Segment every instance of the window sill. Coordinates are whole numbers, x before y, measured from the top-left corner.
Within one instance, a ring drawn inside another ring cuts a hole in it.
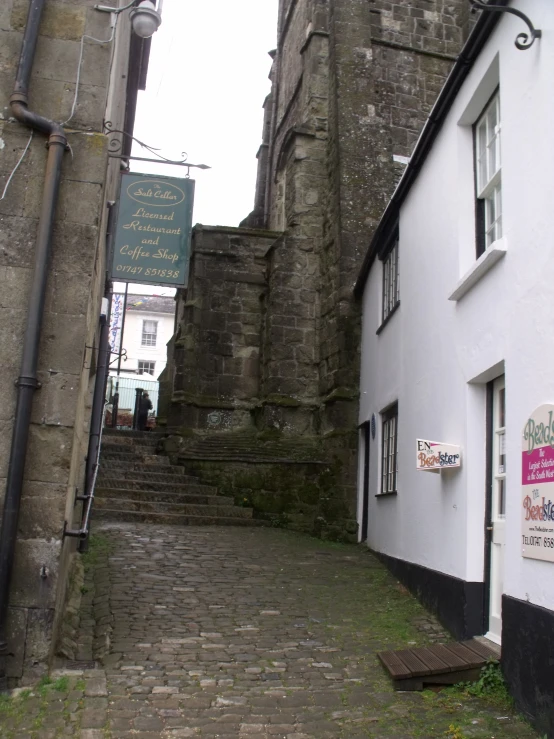
[[[477,284],[488,271],[499,261],[504,257],[507,251],[507,245],[506,238],[502,237],[493,243],[479,258],[467,273],[461,279],[454,290],[448,298],[452,301],[458,301]]]
[[[377,330],[376,333],[378,336],[381,332],[389,322],[392,317],[400,307],[400,300],[398,300],[398,301],[393,308],[392,308],[387,317],[381,324]]]
[[[395,492],[380,493],[375,495],[376,498],[385,498],[393,496],[397,496],[398,492],[399,491],[393,491]]]

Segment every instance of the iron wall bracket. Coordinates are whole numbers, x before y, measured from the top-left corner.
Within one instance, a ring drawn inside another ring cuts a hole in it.
[[[529,33],[523,32],[518,34],[514,43],[519,50],[526,50],[530,48],[536,39],[540,39],[543,32],[539,29],[535,29],[530,19],[522,11],[508,6],[494,5],[487,3],[482,0],[469,0],[472,7],[472,13],[476,10],[482,10],[486,12],[504,12],[514,15],[522,20],[529,27]]]

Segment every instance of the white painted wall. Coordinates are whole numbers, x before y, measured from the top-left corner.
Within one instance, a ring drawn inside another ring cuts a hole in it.
[[[123,349],[127,349],[127,360],[122,362],[121,368],[125,373],[138,369],[138,360],[155,361],[155,370],[153,379],[157,379],[167,364],[167,343],[173,334],[174,330],[174,314],[127,310],[125,320],[123,340]],[[141,346],[143,320],[153,320],[158,322],[157,342],[155,347]],[[111,374],[114,374],[116,364],[113,364]]]
[[[381,321],[382,262],[374,262],[364,293],[363,310],[360,423],[377,414],[377,438],[371,442],[369,545],[378,551],[471,581],[484,580],[485,456],[485,383],[505,371],[507,412],[507,489],[505,593],[550,608],[554,608],[553,564],[521,557],[521,432],[528,417],[538,404],[554,402],[554,323],[551,317],[554,293],[554,94],[554,4],[540,0],[521,0],[512,4],[527,13],[544,35],[529,51],[517,51],[514,37],[525,28],[520,20],[505,13],[461,90],[435,145],[403,206],[400,219],[400,307],[380,335],[375,335]],[[501,102],[503,215],[507,254],[458,303],[447,300],[459,280],[475,262],[473,161],[471,125],[496,86],[495,77],[499,77]],[[379,412],[395,399],[399,404],[399,468],[397,497],[375,498],[379,488],[381,437]],[[415,438],[424,438],[462,445],[463,467],[438,474],[415,471]]]

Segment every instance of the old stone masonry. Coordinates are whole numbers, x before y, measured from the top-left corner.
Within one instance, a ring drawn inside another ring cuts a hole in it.
[[[4,739],[54,739],[61,736],[82,739],[145,739],[199,737],[237,737],[241,739],[385,739],[488,737],[530,739],[536,736],[497,691],[476,698],[460,687],[436,692],[395,692],[375,655],[378,650],[445,640],[449,637],[368,551],[354,545],[331,544],[285,530],[237,527],[180,527],[151,524],[104,523],[96,530],[87,556],[78,640],[78,661],[61,663],[49,679],[0,701],[0,736]]]

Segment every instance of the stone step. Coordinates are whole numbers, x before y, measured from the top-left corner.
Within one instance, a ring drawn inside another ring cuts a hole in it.
[[[156,454],[157,446],[156,444],[150,445],[145,444],[135,445],[132,444],[110,443],[103,441],[102,446],[102,451],[112,453],[131,453],[141,455],[145,454],[150,455]]]
[[[182,516],[192,516],[210,518],[233,518],[248,519],[252,518],[253,509],[240,507],[232,505],[228,506],[222,505],[202,505],[160,502],[144,500],[121,499],[100,497],[95,499],[95,511],[108,509],[114,511],[144,513],[168,514]]]
[[[161,455],[152,455],[132,453],[118,453],[102,450],[100,458],[100,462],[111,461],[120,461],[134,463],[140,462],[143,464],[152,465],[169,466],[170,462],[169,458]]]
[[[108,481],[104,479],[103,483],[98,482],[96,486],[105,489],[115,489],[138,490],[145,492],[166,492],[211,495],[217,495],[218,489],[214,486],[207,485],[200,483],[184,483],[162,482],[142,480],[136,481],[123,478],[114,478],[110,477]]]
[[[118,479],[130,481],[145,481],[163,483],[190,484],[201,484],[198,477],[177,472],[173,473],[171,467],[154,472],[145,471],[141,468],[134,470],[126,470],[110,466],[100,466],[98,477],[98,483],[104,486],[112,481]]]
[[[103,436],[106,436],[122,438],[147,439],[152,438],[162,438],[167,434],[163,431],[149,431],[127,430],[123,431],[118,429],[114,429],[107,427],[103,429]]]
[[[106,508],[96,510],[94,514],[96,521],[104,520],[105,521],[135,523],[150,523],[160,525],[176,525],[183,526],[192,525],[201,526],[210,525],[233,526],[260,526],[267,525],[267,522],[259,519],[232,517],[200,516],[186,516],[174,514],[145,513],[141,512],[115,510]]]
[[[232,497],[197,493],[181,493],[157,491],[132,490],[124,488],[115,488],[99,485],[95,490],[95,500],[102,499],[107,499],[114,500],[119,499],[137,501],[190,505],[234,506],[234,500]]]
[[[298,453],[294,455],[274,455],[254,454],[237,450],[230,451],[226,450],[215,452],[211,452],[203,450],[199,452],[188,451],[179,453],[179,459],[184,462],[188,461],[230,461],[263,464],[285,463],[294,464],[324,464],[322,461],[310,458],[299,458]]]
[[[153,445],[157,445],[163,437],[161,436],[153,436],[149,434],[143,437],[136,437],[125,434],[115,435],[107,435],[104,433],[102,438],[105,443],[123,444],[133,446]]]
[[[105,460],[101,454],[100,463],[100,470],[111,473],[112,471],[117,475],[126,477],[134,473],[142,473],[150,475],[177,476],[181,476],[185,475],[185,467],[181,465],[171,465],[166,462],[162,462],[158,464],[145,464],[139,460],[125,461],[114,459]],[[160,460],[165,460],[165,457],[159,457]]]

